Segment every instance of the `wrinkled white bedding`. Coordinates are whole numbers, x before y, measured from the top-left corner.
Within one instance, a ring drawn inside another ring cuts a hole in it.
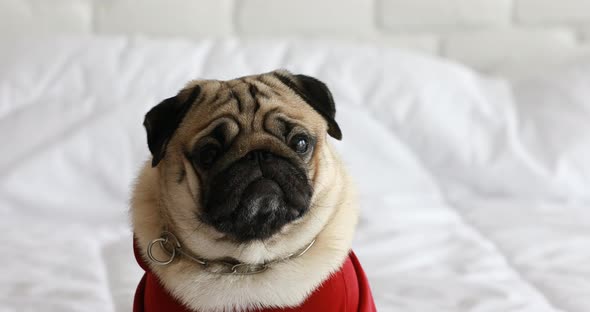
[[[345,140],[336,143],[357,181],[361,193],[362,215],[354,247],[366,270],[380,311],[590,311],[590,98],[590,60],[545,76],[512,82],[483,78],[463,67],[439,60],[371,47],[347,47],[319,43],[210,41],[198,42],[113,38],[63,38],[0,43],[0,259],[0,311],[130,311],[132,295],[141,273],[133,259],[127,213],[130,186],[140,165],[149,156],[142,124],[143,114],[160,100],[175,93],[186,81],[195,78],[228,78],[285,67],[293,71],[313,75],[325,80],[334,92]]]

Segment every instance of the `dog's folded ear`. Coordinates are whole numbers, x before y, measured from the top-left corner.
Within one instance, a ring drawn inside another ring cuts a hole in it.
[[[295,92],[327,121],[328,125],[328,134],[336,139],[341,140],[342,138],[342,133],[335,119],[336,110],[332,94],[325,83],[313,77],[300,74],[293,75],[286,71],[278,71],[274,73],[278,79],[293,90]]]
[[[146,130],[147,134],[148,147],[152,155],[152,167],[157,166],[160,161],[164,158],[167,145],[186,114],[200,93],[200,88],[197,84],[192,90],[187,99],[182,101],[178,98],[182,97],[179,95],[164,100],[150,110],[145,116],[143,124]]]

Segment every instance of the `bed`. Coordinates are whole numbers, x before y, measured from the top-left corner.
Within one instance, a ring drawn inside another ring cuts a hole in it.
[[[129,192],[139,167],[149,156],[141,120],[147,109],[175,93],[187,80],[201,77],[223,79],[280,68],[315,76],[325,81],[333,91],[344,136],[343,142],[334,142],[358,184],[362,210],[354,247],[368,275],[379,311],[557,311],[590,312],[590,70],[590,58],[582,58],[568,66],[544,70],[542,74],[514,79],[486,76],[443,59],[384,48],[305,41],[224,40],[198,41],[113,37],[62,37],[4,42],[0,50],[0,129],[2,145],[0,155],[0,311],[130,311],[134,290],[142,273],[133,258],[128,211]]]

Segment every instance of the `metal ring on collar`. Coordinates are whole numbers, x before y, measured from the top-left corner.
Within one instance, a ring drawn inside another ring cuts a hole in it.
[[[156,239],[155,239],[150,242],[147,249],[147,255],[150,260],[155,263],[159,265],[167,265],[171,263],[172,263],[175,258],[176,254],[176,247],[175,249],[173,245],[172,251],[169,254],[170,258],[168,260],[164,260],[164,261],[156,258],[153,254],[153,253],[152,249],[154,244],[159,243],[162,249],[165,253],[166,253],[170,252],[163,246],[170,241],[166,238],[161,237]]]
[[[251,275],[264,272],[268,269],[268,266],[265,264],[252,265],[243,263],[238,263],[240,264],[233,265],[230,270],[231,271],[227,274],[242,275]]]

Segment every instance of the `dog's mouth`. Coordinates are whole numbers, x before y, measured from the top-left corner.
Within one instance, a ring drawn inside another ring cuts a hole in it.
[[[222,214],[221,211],[211,211],[207,214],[209,223],[219,231],[228,235],[233,239],[240,242],[255,240],[262,240],[270,238],[271,236],[280,231],[283,226],[301,217],[307,209],[307,206],[295,206],[291,203],[289,203],[284,191],[276,181],[265,178],[260,178],[247,185],[241,195],[238,203],[234,209],[228,214]]]
[[[207,199],[204,204],[203,221],[238,242],[245,242],[255,240],[265,240],[277,233],[286,225],[302,217],[308,211],[312,190],[304,172],[285,160],[277,160],[276,162],[263,166],[250,166],[246,163],[237,162],[213,179],[209,189]]]

